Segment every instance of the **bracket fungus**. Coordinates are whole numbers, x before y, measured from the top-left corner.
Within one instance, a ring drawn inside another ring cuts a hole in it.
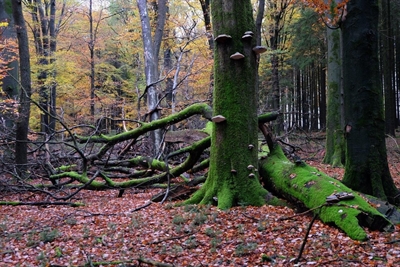
[[[246,34],[242,36],[242,40],[245,41],[251,40],[253,36],[248,34]]]
[[[219,115],[212,117],[212,118],[211,120],[216,123],[220,123],[226,121],[226,118],[225,117],[221,115]]]
[[[249,35],[253,36],[255,34],[251,31],[247,31],[243,34],[245,35]]]
[[[248,178],[254,178],[255,176],[255,174],[254,173],[250,173],[248,176],[250,177]]]
[[[254,147],[254,145],[250,144],[248,146],[249,150],[252,150]]]
[[[255,46],[253,49],[253,51],[257,54],[261,54],[267,51],[267,48],[264,46]]]
[[[225,34],[220,34],[222,35],[218,35],[214,40],[218,43],[226,43],[228,41],[232,39],[233,38],[229,35]]]
[[[238,52],[235,53],[230,56],[231,59],[235,60],[239,60],[244,58],[245,56],[242,54]]]
[[[248,165],[247,168],[249,170],[251,170],[255,167],[252,165]]]

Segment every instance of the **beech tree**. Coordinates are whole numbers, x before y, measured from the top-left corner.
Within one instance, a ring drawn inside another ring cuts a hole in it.
[[[57,37],[65,14],[66,0],[63,0],[58,17],[58,22],[56,19],[56,9],[57,1],[55,0],[48,1],[34,0],[30,0],[26,5],[28,6],[33,22],[31,26],[34,40],[36,54],[38,58],[38,65],[41,67],[37,76],[39,85],[39,92],[40,98],[39,103],[42,110],[40,121],[41,121],[41,131],[48,134],[54,133],[55,128],[56,106],[56,83],[55,81],[56,71],[49,66],[55,61],[54,53],[56,52],[57,42]]]
[[[343,131],[344,125],[343,87],[342,84],[342,66],[341,43],[341,31],[338,25],[330,25],[326,27],[327,43],[327,110],[326,145],[326,153],[323,162],[327,164],[330,164],[335,167],[343,166],[345,162],[344,139]],[[343,9],[340,9],[339,12],[332,12],[329,16],[331,22],[341,18]],[[339,0],[331,1],[331,10],[335,10],[335,8],[339,2]],[[330,1],[325,0],[326,3]]]
[[[18,174],[23,177],[26,175],[28,159],[27,156],[27,141],[29,124],[30,108],[31,86],[31,77],[30,60],[29,43],[27,31],[22,9],[22,0],[16,0],[12,2],[12,12],[15,23],[17,33],[19,53],[20,73],[20,83],[21,87],[19,101],[20,105],[19,110],[19,116],[16,121],[16,133],[15,154],[15,158]]]
[[[383,106],[382,86],[379,72],[378,47],[378,34],[379,6],[377,0],[352,0],[347,3],[347,14],[342,23],[343,39],[343,65],[344,87],[345,123],[346,149],[346,165],[343,183],[355,190],[378,197],[393,203],[399,203],[398,190],[395,186],[388,167],[385,139],[385,124]]]
[[[167,8],[167,1],[165,0],[153,1],[152,3],[157,15],[156,26],[154,30],[154,34],[152,37],[152,30],[150,20],[147,9],[147,1],[143,0],[137,0],[137,5],[140,13],[142,34],[144,53],[147,96],[147,103],[149,116],[151,121],[159,118],[160,116],[158,108],[159,100],[157,87],[158,75],[158,65],[159,53],[162,39],[166,16]],[[154,155],[158,150],[161,143],[161,134],[158,129],[151,134],[153,145],[153,149]]]
[[[218,207],[225,209],[238,204],[249,205],[261,205],[265,203],[266,190],[260,185],[258,177],[258,132],[257,109],[258,98],[256,81],[257,73],[257,55],[253,50],[257,41],[252,34],[255,30],[251,0],[214,0],[211,4],[213,33],[215,38],[214,59],[214,101],[213,105],[214,119],[212,134],[210,162],[208,177],[204,185],[187,202],[192,203],[208,203],[217,202]]]

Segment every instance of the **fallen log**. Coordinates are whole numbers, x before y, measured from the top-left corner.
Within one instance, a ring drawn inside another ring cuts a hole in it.
[[[268,190],[293,202],[308,209],[316,209],[312,212],[318,213],[318,217],[325,223],[334,225],[345,232],[349,237],[355,240],[365,240],[369,238],[363,227],[367,227],[373,230],[383,230],[392,229],[393,225],[376,209],[369,204],[361,195],[347,187],[339,181],[330,177],[325,174],[301,161],[293,163],[285,156],[281,147],[275,143],[272,147],[268,158],[260,160],[260,174]],[[315,208],[322,206],[319,210]]]

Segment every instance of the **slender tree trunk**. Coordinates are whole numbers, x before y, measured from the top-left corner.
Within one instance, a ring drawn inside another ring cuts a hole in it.
[[[158,6],[156,11],[157,15],[156,27],[153,41],[150,19],[147,10],[147,0],[137,0],[137,5],[139,10],[141,21],[142,37],[143,41],[145,64],[145,70],[147,93],[147,106],[150,118],[151,121],[156,120],[161,116],[158,109],[159,99],[157,87],[158,73],[158,61],[160,48],[162,39],[166,16],[167,6],[166,0],[159,0],[158,4],[152,4]],[[161,132],[158,130],[151,132],[152,145],[153,155],[157,154],[161,144]]]
[[[342,88],[341,46],[340,29],[334,30],[327,27],[327,43],[328,47],[327,62],[328,71],[327,84],[327,108],[326,143],[326,151],[323,163],[330,164],[335,167],[343,166],[345,162],[344,143],[344,135],[343,131],[344,127],[343,101]]]
[[[12,0],[12,10],[17,32],[19,51],[20,73],[20,82],[21,86],[20,97],[19,117],[16,122],[16,133],[15,158],[18,175],[25,178],[27,174],[27,147],[30,110],[31,84],[30,56],[29,49],[29,43],[27,31],[22,9],[22,0]]]
[[[205,184],[192,197],[188,203],[215,203],[221,208],[225,209],[235,205],[262,205],[265,201],[264,197],[267,193],[261,186],[258,179],[258,164],[257,160],[258,134],[257,109],[258,97],[256,79],[256,56],[252,49],[256,42],[255,38],[248,38],[242,41],[242,37],[246,31],[254,31],[255,26],[252,14],[252,8],[250,0],[214,0],[211,5],[214,36],[217,37],[222,34],[228,34],[233,38],[226,41],[216,41],[215,48],[214,75],[215,79],[214,100],[214,115],[219,115],[225,117],[226,121],[214,123],[212,137],[209,174]],[[237,52],[241,53],[245,57],[240,59],[229,58]]]
[[[347,16],[342,25],[343,35],[344,100],[345,106],[346,161],[345,174],[343,183],[355,190],[381,198],[389,200],[391,203],[400,202],[397,197],[398,191],[394,184],[388,168],[385,140],[385,125],[383,113],[383,103],[382,88],[379,71],[378,46],[378,30],[379,8],[377,0],[351,0],[347,5]]]
[[[47,1],[37,0],[32,0],[30,6],[33,23],[32,29],[35,43],[36,53],[39,59],[39,65],[41,68],[38,75],[39,87],[39,96],[40,94],[39,104],[44,112],[41,113],[41,131],[48,134],[54,133],[55,127],[56,105],[56,84],[55,79],[56,73],[54,69],[50,70],[49,65],[55,62],[54,55],[56,48],[57,30],[55,16],[56,18],[56,0]],[[62,18],[64,14],[64,9],[61,9],[59,16]],[[62,5],[65,6],[65,0]]]
[[[55,58],[54,54],[57,48],[57,33],[58,29],[57,29],[55,20],[56,16],[56,0],[50,0],[50,15],[49,24],[50,46],[50,64],[53,64],[55,62]],[[49,91],[50,95],[49,102],[49,112],[50,116],[49,121],[49,133],[55,133],[56,119],[57,114],[56,107],[57,85],[55,80],[56,78],[56,72],[54,69],[51,74],[52,80]],[[60,18],[64,15],[64,9],[61,9],[61,13]],[[65,0],[64,1],[63,6],[65,6]]]
[[[214,41],[212,33],[211,20],[210,4],[210,0],[199,0],[202,8],[203,15],[206,31],[209,47],[212,51],[214,47]]]
[[[89,32],[90,38],[88,46],[89,47],[90,57],[90,113],[94,121],[95,109],[95,63],[94,59],[95,39],[94,27],[93,14],[93,4],[92,0],[90,0],[89,3],[89,15],[88,13],[89,21]]]
[[[326,118],[327,114],[326,113],[327,109],[326,104],[327,101],[326,96],[326,70],[325,72],[326,65],[320,62],[319,67],[319,74],[320,72],[319,79],[319,113],[320,129],[322,129],[326,128]]]
[[[394,72],[393,64],[394,60],[393,47],[393,33],[391,23],[391,15],[390,0],[380,0],[381,6],[381,27],[380,31],[381,49],[380,57],[383,76],[384,99],[385,107],[385,133],[395,137],[396,122],[395,117],[396,113],[395,108],[395,95],[393,79],[393,70]]]

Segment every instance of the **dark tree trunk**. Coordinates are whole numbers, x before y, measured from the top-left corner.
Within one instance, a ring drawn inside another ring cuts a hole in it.
[[[320,129],[324,129],[326,126],[326,115],[327,117],[326,110],[327,112],[326,103],[327,102],[326,95],[326,79],[325,64],[320,64],[319,67],[319,94],[319,113]]]
[[[16,137],[15,154],[16,165],[18,173],[21,177],[25,177],[27,174],[27,146],[29,122],[30,110],[31,84],[30,56],[29,49],[29,43],[27,31],[22,9],[22,1],[18,0],[12,0],[12,10],[17,32],[19,51],[20,73],[20,81],[21,87],[20,98],[19,117],[16,122]]]
[[[390,2],[389,0],[381,0],[381,20],[380,39],[381,41],[380,48],[381,46],[380,57],[383,76],[384,101],[385,105],[385,126],[386,134],[393,136],[395,136],[396,120],[395,94],[394,85],[394,46],[393,48],[394,41],[393,34],[391,13]]]
[[[89,3],[89,15],[88,13],[89,21],[89,32],[90,38],[88,46],[90,54],[90,114],[94,121],[95,109],[95,63],[94,58],[95,40],[96,36],[95,35],[93,24],[94,24],[93,17],[93,5],[92,0],[90,0]]]
[[[302,76],[301,95],[301,105],[302,109],[301,111],[302,125],[302,129],[306,131],[310,130],[309,129],[309,105],[308,101],[309,81],[309,67],[308,67],[303,71],[302,72]]]
[[[203,15],[206,31],[208,42],[210,50],[213,50],[214,46],[214,41],[212,33],[211,20],[210,4],[210,0],[200,0],[200,2],[202,9]]]
[[[385,140],[385,125],[383,113],[383,103],[382,88],[379,71],[378,46],[378,28],[379,10],[378,1],[374,0],[363,1],[359,0],[352,0],[347,5],[347,16],[342,25],[343,35],[343,62],[345,117],[346,151],[346,162],[345,175],[343,181],[346,185],[355,190],[394,202],[400,202],[396,197],[398,193],[389,171],[387,159]]]

